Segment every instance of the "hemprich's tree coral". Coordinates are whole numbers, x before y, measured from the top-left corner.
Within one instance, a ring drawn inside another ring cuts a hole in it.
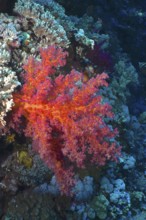
[[[34,57],[30,57],[24,67],[25,72],[23,76],[24,83],[20,91],[16,92],[13,97],[15,105],[13,108],[13,121],[11,126],[18,131],[24,132],[25,136],[32,138],[32,143],[33,147],[40,155],[42,159],[46,162],[50,169],[54,172],[62,193],[69,193],[75,181],[74,175],[74,167],[84,168],[88,163],[92,163],[98,166],[105,165],[106,162],[110,160],[115,160],[119,154],[120,148],[116,146],[115,138],[117,131],[113,129],[105,123],[104,119],[108,117],[112,118],[113,116],[110,105],[103,102],[103,98],[99,93],[99,88],[102,86],[108,86],[106,79],[108,78],[107,74],[103,73],[85,82],[83,74],[74,70],[72,70],[68,75],[58,74],[57,73],[60,67],[65,65],[67,53],[60,48],[56,48],[55,46],[51,46],[45,49],[40,49],[41,59],[36,61]]]

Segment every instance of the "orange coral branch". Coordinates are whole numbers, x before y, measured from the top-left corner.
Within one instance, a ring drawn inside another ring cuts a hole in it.
[[[25,130],[25,135],[32,138],[33,146],[50,168],[54,171],[62,192],[68,193],[74,181],[73,177],[74,175],[73,166],[84,167],[90,156],[91,162],[97,165],[104,165],[109,160],[115,160],[121,149],[117,148],[115,143],[111,140],[116,136],[117,132],[104,123],[104,117],[113,117],[110,104],[103,103],[103,98],[98,92],[101,86],[108,86],[106,79],[108,78],[107,74],[103,73],[89,80],[85,84],[83,74],[74,70],[65,76],[61,74],[58,76],[55,75],[57,68],[65,65],[65,59],[67,55],[62,49],[51,46],[46,49],[41,49],[41,61],[36,61],[32,56],[24,66],[25,73],[24,76],[24,84],[21,90],[14,95],[14,99],[15,105],[13,109],[13,128],[22,122],[17,118],[23,116],[26,118],[27,122]]]

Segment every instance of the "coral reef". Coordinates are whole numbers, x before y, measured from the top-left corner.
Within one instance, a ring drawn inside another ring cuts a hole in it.
[[[138,1],[123,0],[116,1],[98,0],[86,1],[68,0],[17,0],[5,1],[0,1],[0,10],[7,13],[0,13],[0,127],[1,140],[0,155],[0,219],[47,219],[88,220],[92,219],[117,220],[144,220],[146,215],[146,103],[145,99],[146,95],[146,34],[145,30],[146,18],[146,5],[144,0]],[[122,152],[119,157],[119,142],[122,146]],[[119,130],[118,137],[115,127]],[[114,163],[117,158],[119,163]]]

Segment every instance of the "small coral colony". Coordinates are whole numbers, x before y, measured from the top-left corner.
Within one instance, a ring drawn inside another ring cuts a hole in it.
[[[80,18],[76,16],[67,16],[63,7],[54,1],[18,0],[15,4],[13,16],[1,13],[0,19],[0,113],[1,135],[6,137],[7,142],[13,142],[13,146],[17,146],[17,139],[23,139],[23,143],[27,144],[39,155],[42,160],[54,174],[61,194],[71,195],[77,180],[80,176],[81,170],[88,170],[88,167],[99,170],[111,161],[118,162],[121,155],[121,145],[118,127],[126,119],[126,111],[121,111],[125,106],[128,90],[127,85],[131,82],[137,83],[137,75],[136,71],[124,53],[117,48],[112,49],[116,54],[109,54],[110,35],[103,33],[101,18],[94,22],[92,17],[85,15]],[[33,162],[29,159],[28,170]],[[26,150],[23,154],[27,155]],[[128,70],[128,77],[126,73]]]

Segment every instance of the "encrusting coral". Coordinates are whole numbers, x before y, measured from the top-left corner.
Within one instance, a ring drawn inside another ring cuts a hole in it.
[[[117,130],[106,124],[104,119],[113,117],[111,107],[108,103],[104,103],[103,98],[98,91],[101,86],[108,86],[106,80],[108,77],[106,73],[99,74],[94,78],[89,79],[88,81],[84,82],[84,78],[82,73],[72,70],[68,75],[59,74],[59,68],[65,65],[66,61],[67,52],[64,52],[63,49],[52,46],[44,49],[40,49],[41,60],[37,60],[33,57],[30,57],[24,67],[25,72],[23,76],[24,83],[20,91],[16,92],[13,97],[15,105],[12,111],[12,118],[11,127],[20,132],[24,132],[25,136],[32,138],[32,142],[33,148],[37,151],[48,166],[54,172],[62,193],[68,194],[75,181],[74,174],[74,167],[84,168],[89,161],[98,166],[103,165],[110,160],[116,160],[120,152],[120,147],[118,147],[114,137],[117,135]]]

